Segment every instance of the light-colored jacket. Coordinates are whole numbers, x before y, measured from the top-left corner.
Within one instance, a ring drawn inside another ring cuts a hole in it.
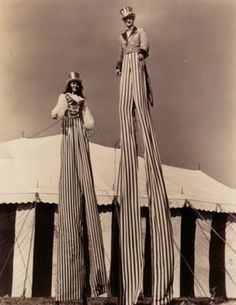
[[[138,28],[134,27],[129,37],[127,37],[127,32],[122,33],[119,38],[120,42],[120,46],[119,59],[116,68],[121,70],[121,69],[123,58],[125,54],[134,52],[143,54],[144,58],[146,58],[149,54],[149,42],[146,33],[143,28]]]

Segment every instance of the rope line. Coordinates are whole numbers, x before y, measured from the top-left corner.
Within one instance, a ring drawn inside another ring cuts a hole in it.
[[[23,223],[17,235],[16,237],[15,235],[15,239],[13,244],[10,250],[3,266],[0,272],[0,279],[6,266],[10,257],[11,253],[13,250],[16,242],[19,237],[21,232],[28,217],[30,211],[29,209],[26,215]]]
[[[235,220],[236,220],[236,216],[232,213],[227,213]]]
[[[210,226],[212,225],[210,225],[206,222],[207,226],[211,228],[211,229],[221,241],[223,241],[236,255],[236,250],[230,245],[228,243],[225,239],[223,239],[217,231]],[[206,221],[203,216],[202,216],[200,212],[191,206],[191,207],[200,217],[203,221]]]
[[[30,240],[30,244],[28,256],[27,261],[25,277],[24,282],[22,296],[25,297],[26,289],[26,282],[28,277],[28,273],[30,257],[31,252],[32,248],[34,231],[35,231],[36,215],[36,211],[37,203],[35,203],[34,220],[32,224],[32,227]],[[30,283],[31,287],[32,290],[32,283]]]
[[[177,249],[179,253],[183,259],[187,267],[191,273],[195,280],[197,285],[199,286],[197,287],[201,289],[199,290],[202,290],[203,294],[207,297],[208,296],[204,289],[197,278],[190,266],[187,261],[180,249],[177,244],[174,238],[173,240],[174,244]]]
[[[235,231],[234,232],[235,228],[233,228],[231,224],[229,224],[226,229],[226,234],[229,234],[230,233],[234,235],[235,236],[236,236],[236,232]]]
[[[26,137],[27,138],[33,138],[49,129],[60,122],[62,119],[58,119],[57,121],[40,130],[30,136]]]
[[[203,228],[201,224],[200,224],[198,220],[197,221],[197,222],[203,234],[209,243],[210,245],[210,239],[206,234],[206,233]],[[231,276],[229,272],[226,268],[227,267],[224,267],[220,269],[223,270],[229,277],[235,286],[236,286],[236,282],[234,280]],[[222,257],[219,257],[220,261],[220,262],[224,264],[224,261],[220,258]]]

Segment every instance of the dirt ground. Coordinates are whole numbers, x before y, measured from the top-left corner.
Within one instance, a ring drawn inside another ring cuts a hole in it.
[[[82,301],[55,302],[55,298],[24,298],[26,299],[18,298],[2,297],[0,300],[0,305],[85,305]],[[219,299],[212,300],[208,298],[180,298],[172,300],[171,305],[236,305],[236,299],[221,300]],[[94,299],[87,299],[86,305],[117,305],[119,300],[116,298],[96,298]],[[137,305],[151,305],[151,298],[145,298],[138,301]]]

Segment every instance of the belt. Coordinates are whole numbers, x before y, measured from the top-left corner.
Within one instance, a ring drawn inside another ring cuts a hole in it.
[[[125,50],[124,53],[127,54],[134,53],[138,53],[138,50]]]

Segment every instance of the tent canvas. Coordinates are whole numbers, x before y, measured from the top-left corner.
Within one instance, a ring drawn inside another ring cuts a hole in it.
[[[0,203],[27,202],[33,202],[35,199],[35,193],[44,202],[58,203],[58,186],[60,166],[60,147],[61,135],[32,139],[22,138],[0,144]],[[209,211],[236,212],[236,192],[223,184],[213,179],[199,170],[192,170],[163,165],[163,171],[171,207],[182,207],[187,199],[195,208]],[[91,157],[94,175],[98,204],[106,204],[111,202],[115,193],[119,160],[120,150],[91,143],[90,144]],[[139,169],[140,173],[139,186],[139,197],[142,205],[147,206],[147,199],[145,181],[144,159],[139,158]]]
[[[16,208],[14,233],[15,241],[12,251],[12,269],[11,296],[21,296],[25,288],[25,296],[36,295],[40,290],[31,288],[37,286],[35,278],[37,273],[35,266],[35,251],[38,238],[40,239],[40,233],[35,232],[34,226],[37,219],[36,213],[28,203],[40,202],[58,204],[58,185],[60,165],[60,143],[61,135],[34,139],[23,138],[0,144],[0,204],[18,203]],[[208,211],[212,216],[215,212],[222,213],[227,213],[229,221],[227,221],[225,255],[226,283],[227,296],[235,298],[236,276],[236,245],[235,241],[236,227],[235,215],[236,209],[236,197],[234,191],[198,170],[191,170],[162,165],[171,207],[182,211],[185,204],[190,205],[197,214],[194,243],[193,248],[195,246],[193,268],[194,274],[193,283],[195,296],[210,296],[209,281],[210,272],[209,261],[212,217],[206,217],[202,211]],[[120,150],[91,143],[90,146],[92,163],[94,174],[95,186],[99,207],[110,205],[116,192],[116,185]],[[181,240],[183,220],[181,213],[177,214],[172,219],[175,242],[175,267],[174,296],[181,296],[180,282],[181,272]],[[105,245],[107,273],[109,273],[110,264],[111,234],[111,212],[100,213]],[[53,209],[53,221],[50,225],[54,234],[51,243],[52,250],[51,263],[51,278],[50,295],[55,296],[56,274],[56,221],[57,215]],[[146,193],[144,164],[143,159],[139,157],[139,195],[141,206],[145,208],[148,204]],[[27,205],[31,212],[27,212],[27,208],[22,210],[20,203]],[[24,277],[25,278],[23,287],[18,281]],[[145,224],[143,227],[145,236]]]

